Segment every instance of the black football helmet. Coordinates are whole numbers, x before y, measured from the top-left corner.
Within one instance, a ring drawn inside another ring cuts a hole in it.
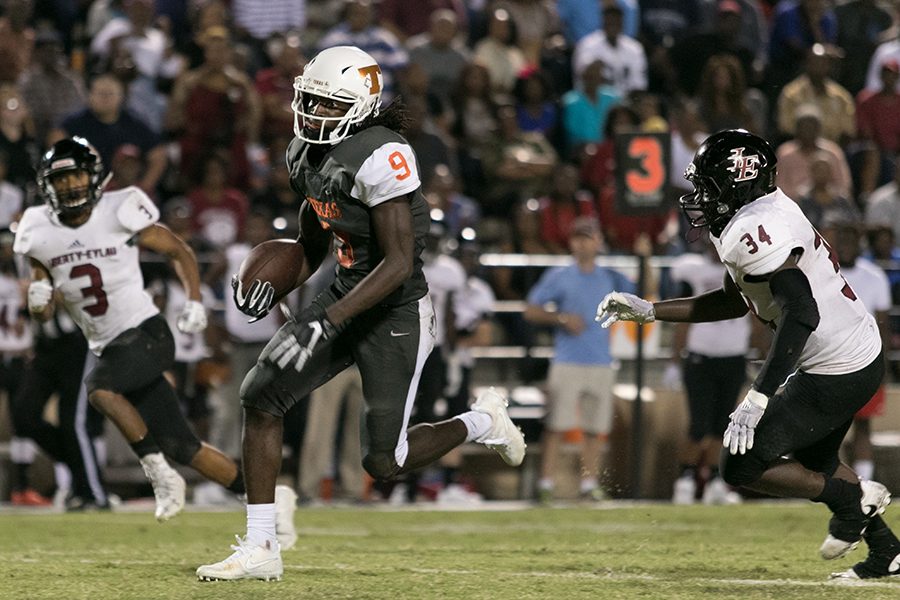
[[[58,215],[79,213],[92,207],[99,200],[103,185],[103,165],[100,155],[86,139],[77,136],[58,141],[42,157],[37,172],[37,180],[40,192],[44,199]],[[60,192],[56,190],[53,181],[54,177],[64,172],[82,170],[88,173],[89,177],[87,186]]]
[[[772,147],[766,140],[743,129],[732,129],[721,131],[707,138],[697,151],[692,162],[685,171],[684,178],[693,184],[694,191],[680,197],[680,206],[692,227],[708,227],[713,235],[718,236],[737,211],[745,205],[775,190],[776,155]]]

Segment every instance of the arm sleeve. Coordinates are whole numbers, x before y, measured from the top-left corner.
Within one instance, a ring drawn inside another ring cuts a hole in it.
[[[786,379],[795,369],[807,340],[819,324],[819,311],[808,280],[805,274],[798,268],[788,268],[774,273],[768,281],[774,300],[781,308],[781,318],[776,328],[776,333],[766,360],[754,383],[753,388],[769,397],[773,396]]]

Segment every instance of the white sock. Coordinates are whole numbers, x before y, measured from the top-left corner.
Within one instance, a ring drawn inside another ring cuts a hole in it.
[[[477,411],[468,411],[453,418],[460,420],[466,425],[467,431],[466,442],[475,441],[481,438],[489,432],[493,423],[491,416],[485,413]]]
[[[260,546],[265,545],[267,541],[276,542],[276,512],[274,503],[269,503],[265,504],[247,504],[247,540],[252,543]]]
[[[585,478],[580,480],[580,492],[590,492],[594,490],[599,486],[596,480],[592,478]]]
[[[862,480],[871,480],[874,474],[874,462],[870,460],[859,460],[854,462],[853,469]]]
[[[54,465],[54,473],[56,484],[58,489],[67,490],[71,489],[72,478],[71,471],[65,463],[55,462]]]
[[[552,491],[554,488],[554,483],[552,479],[548,478],[540,478],[538,485],[539,489],[543,491]]]

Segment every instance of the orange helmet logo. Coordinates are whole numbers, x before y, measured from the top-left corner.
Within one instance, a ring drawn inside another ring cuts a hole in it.
[[[381,69],[376,63],[375,65],[359,68],[358,71],[365,80],[365,84],[371,95],[375,95],[379,93],[381,89],[381,84],[380,79]]]

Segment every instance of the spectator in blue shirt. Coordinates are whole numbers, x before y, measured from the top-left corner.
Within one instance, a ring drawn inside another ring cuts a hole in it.
[[[586,67],[582,75],[584,89],[574,89],[567,92],[562,96],[563,114],[563,125],[566,148],[569,157],[577,156],[581,148],[586,144],[602,142],[605,138],[604,132],[609,111],[614,106],[621,103],[621,96],[617,90],[605,82],[603,75],[604,63],[598,59]]]
[[[612,388],[615,380],[615,369],[611,353],[609,332],[594,321],[595,308],[591,300],[595,293],[607,293],[621,286],[632,291],[636,285],[620,273],[596,265],[596,258],[603,246],[599,225],[592,217],[579,217],[573,222],[569,237],[569,249],[575,261],[572,265],[548,269],[529,293],[524,318],[534,324],[554,327],[554,356],[547,381],[548,399],[542,442],[542,465],[538,496],[543,503],[553,499],[554,478],[560,448],[565,432],[576,429],[582,429],[581,469],[580,498],[587,500],[601,500],[605,494],[599,483],[599,470],[612,422],[613,406]]]

